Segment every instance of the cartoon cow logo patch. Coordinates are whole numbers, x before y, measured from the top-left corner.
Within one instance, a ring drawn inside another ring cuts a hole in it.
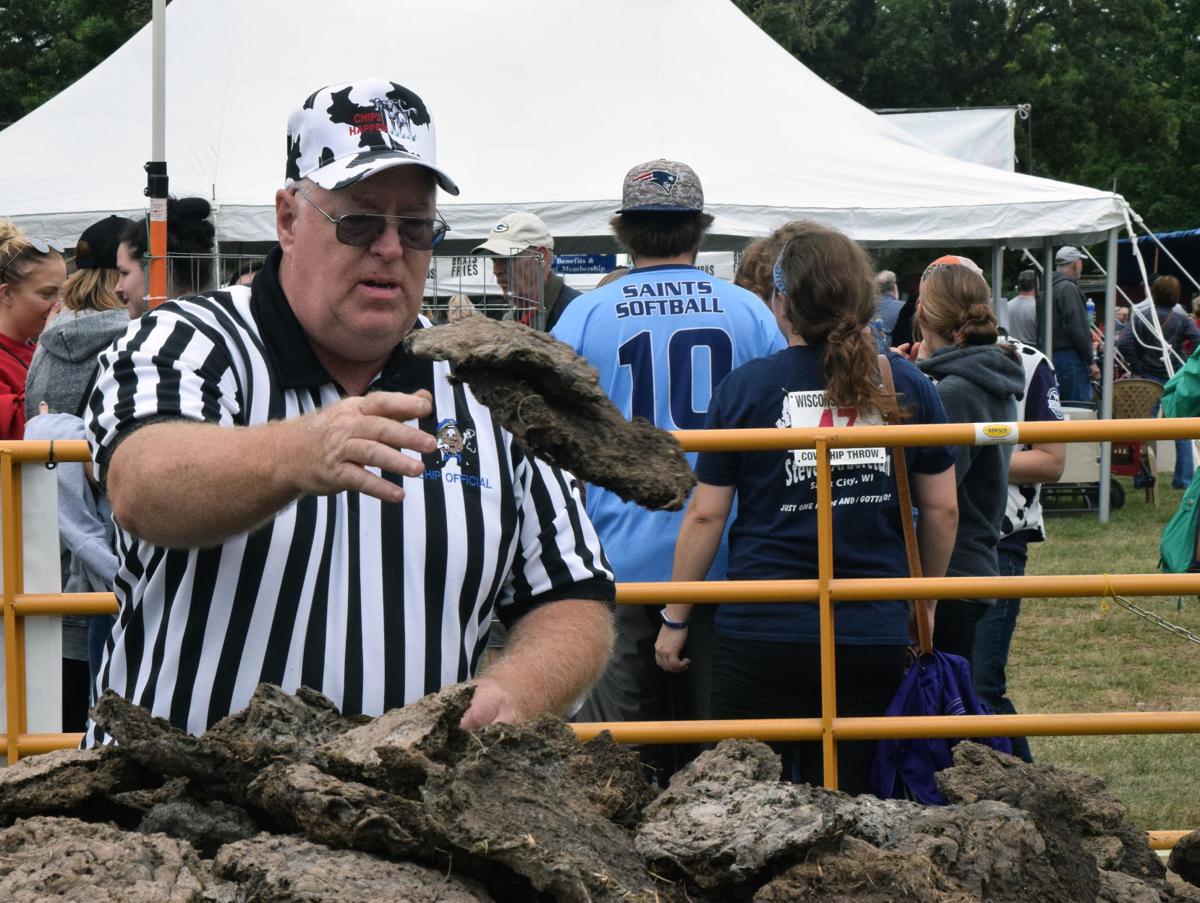
[[[437,449],[440,456],[440,463],[444,464],[453,458],[460,467],[464,466],[464,455],[474,455],[476,451],[474,430],[462,430],[455,419],[447,418],[439,422],[436,429]]]

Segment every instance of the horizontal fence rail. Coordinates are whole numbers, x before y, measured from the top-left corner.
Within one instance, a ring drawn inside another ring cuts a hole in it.
[[[1200,595],[1200,574],[1071,575],[1046,577],[836,578],[833,574],[830,449],[860,447],[905,447],[1188,439],[1200,437],[1200,418],[969,424],[937,424],[788,429],[700,430],[674,433],[685,451],[817,450],[818,579],[618,584],[619,604],[646,605],[686,602],[705,604],[817,602],[821,616],[822,715],[814,718],[572,724],[577,735],[585,741],[606,730],[623,743],[707,742],[737,737],[769,741],[802,740],[822,743],[826,786],[837,789],[836,742],[892,738],[1200,733],[1200,712],[1135,712],[906,717],[837,717],[834,681],[833,603],[899,598],[1100,597],[1115,595]],[[81,733],[26,733],[23,618],[42,615],[116,613],[113,593],[62,594],[24,593],[21,560],[20,466],[26,464],[91,461],[86,441],[0,441],[0,517],[3,523],[3,602],[7,724],[0,751],[9,761],[79,744]],[[1168,849],[1188,832],[1167,830],[1148,833],[1152,848]]]

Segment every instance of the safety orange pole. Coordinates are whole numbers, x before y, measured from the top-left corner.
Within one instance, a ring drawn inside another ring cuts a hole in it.
[[[92,592],[90,593],[73,593],[19,594],[15,599],[13,605],[18,617],[22,618],[45,615],[56,616],[116,615],[119,611],[114,592]]]
[[[837,717],[833,720],[832,733],[838,741],[919,738],[1017,736],[1075,736],[1173,734],[1200,734],[1200,711],[1073,713],[1047,714]],[[783,718],[779,719],[745,719],[721,721],[621,722],[590,722],[570,725],[581,740],[588,740],[606,730],[620,743],[706,743],[728,738],[755,738],[765,741],[822,740],[821,718]]]
[[[1159,830],[1159,831],[1147,831],[1150,848],[1154,850],[1168,850],[1190,833],[1192,832],[1184,830]]]
[[[1200,595],[1200,574],[1091,574],[1012,577],[833,578],[829,588],[839,603],[895,598],[990,598],[1011,596],[1017,598],[1078,598],[1120,596]],[[659,605],[675,602],[699,604],[737,604],[777,602],[818,601],[819,581],[810,579],[749,581],[626,583],[616,585],[618,604]]]
[[[6,754],[9,765],[15,764],[19,756],[19,739],[24,727],[22,715],[24,691],[24,677],[19,650],[18,620],[14,606],[15,597],[21,592],[23,571],[19,542],[20,512],[16,481],[19,477],[19,465],[14,464],[11,454],[0,450],[0,520],[3,530],[3,602],[6,697]]]
[[[19,745],[21,756],[25,758],[58,750],[78,748],[85,735],[80,733],[49,733],[21,734],[19,738]],[[4,755],[11,746],[6,738],[0,737],[0,755]]]
[[[833,728],[836,717],[836,692],[833,605],[830,586],[833,576],[832,481],[828,446],[823,438],[818,438],[815,444],[817,467],[818,584],[819,629],[820,645],[822,749],[825,787],[834,791],[838,788],[837,741]]]
[[[887,445],[902,447],[997,444],[1013,445],[1043,443],[1126,441],[1135,438],[1154,440],[1200,437],[1200,418],[1159,418],[1149,419],[991,423],[965,423],[859,426],[836,429],[825,427],[780,429],[776,428],[677,431],[673,433],[685,451],[758,451],[814,448],[818,438],[824,439],[830,448],[860,448]]]
[[[149,220],[149,275],[149,307],[154,308],[165,302],[168,295],[168,271],[167,198],[151,198]]]
[[[764,742],[793,741],[821,742],[822,738],[822,724],[820,718],[700,720],[680,721],[581,722],[569,724],[580,741],[585,742],[594,738],[603,732],[609,732],[618,743],[658,744],[663,743],[710,743],[732,738],[755,739]]]

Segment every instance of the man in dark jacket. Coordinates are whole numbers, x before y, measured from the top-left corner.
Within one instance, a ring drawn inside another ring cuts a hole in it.
[[[1096,364],[1086,310],[1086,299],[1078,284],[1083,265],[1082,253],[1074,247],[1064,245],[1056,254],[1056,271],[1053,276],[1053,305],[1052,360],[1061,390],[1063,403],[1091,403],[1093,396],[1091,380],[1099,377],[1099,369]],[[1039,328],[1039,346],[1041,343],[1041,332]]]

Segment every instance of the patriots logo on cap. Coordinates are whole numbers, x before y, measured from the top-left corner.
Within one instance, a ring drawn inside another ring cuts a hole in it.
[[[670,194],[679,178],[674,174],[665,170],[656,169],[654,170],[648,170],[638,174],[631,179],[632,182],[651,182],[658,185],[662,189],[665,194]]]

